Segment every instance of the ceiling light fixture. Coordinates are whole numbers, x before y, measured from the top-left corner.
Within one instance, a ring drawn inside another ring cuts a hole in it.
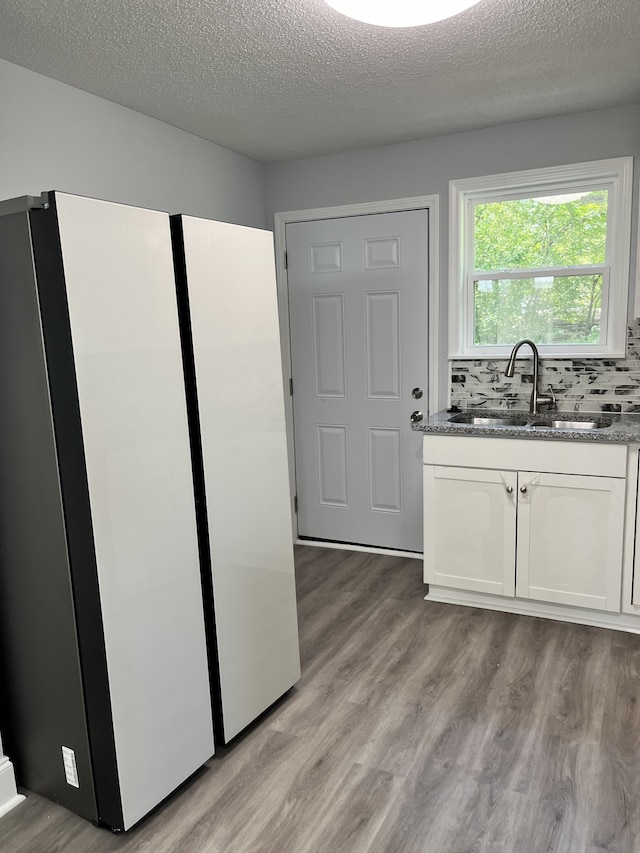
[[[359,21],[380,26],[401,28],[425,25],[451,17],[477,4],[480,0],[325,0],[330,7],[343,14]]]

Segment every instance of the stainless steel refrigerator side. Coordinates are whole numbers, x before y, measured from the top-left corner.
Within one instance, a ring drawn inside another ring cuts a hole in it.
[[[0,217],[0,397],[3,409],[0,421],[0,639],[2,697],[0,707],[6,747],[15,764],[19,784],[59,802],[90,820],[98,820],[75,620],[75,608],[55,434],[28,213],[24,212]],[[80,787],[67,784],[61,746],[74,750]]]
[[[224,742],[230,741],[297,682],[300,670],[283,390],[272,235],[266,231],[183,216],[172,218],[180,223],[184,247],[184,286],[187,290],[202,452],[206,515],[209,538]]]

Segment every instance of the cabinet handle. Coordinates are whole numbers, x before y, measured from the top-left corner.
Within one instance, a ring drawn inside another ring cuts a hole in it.
[[[524,494],[527,492],[527,487],[523,485],[523,486],[520,487],[520,491],[523,495]]]
[[[506,492],[509,494],[513,493],[513,487],[511,486],[507,486],[506,488]]]

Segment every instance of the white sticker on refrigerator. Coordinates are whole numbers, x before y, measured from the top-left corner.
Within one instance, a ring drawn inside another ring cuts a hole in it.
[[[79,784],[75,752],[71,749],[65,746],[62,746],[62,752],[66,781],[70,785],[79,789]]]

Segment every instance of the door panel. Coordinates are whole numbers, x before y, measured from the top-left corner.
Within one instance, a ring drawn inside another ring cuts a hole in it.
[[[125,826],[131,826],[196,770],[214,752],[188,427],[169,220],[167,214],[57,193],[56,200],[69,308],[105,636],[117,760]]]
[[[422,494],[421,433],[411,431],[410,414],[427,402],[427,210],[420,210],[287,224],[288,281],[290,311],[299,535],[306,537],[417,551],[422,551]],[[422,387],[422,401],[412,399],[411,389]]]
[[[344,298],[342,294],[313,296],[313,330],[315,391],[316,397],[335,397],[344,398],[346,394],[345,335],[344,318]]]
[[[468,469],[427,465],[424,469],[425,532],[424,581],[429,583],[479,592],[513,597],[515,590],[516,473],[479,469]]]
[[[370,509],[375,510],[393,512],[402,512],[402,433],[401,429],[393,429],[369,428]]]
[[[224,734],[225,743],[240,732],[299,679],[300,669],[283,388],[272,235],[265,231],[185,216],[181,217],[202,447]],[[327,436],[327,498],[340,499],[338,436]]]
[[[544,601],[619,612],[624,510],[624,480],[614,478],[520,472],[519,477],[518,524],[518,553],[517,596]]]
[[[317,426],[317,442],[319,501],[322,505],[348,507],[349,503],[348,496],[347,432],[347,427],[341,427]]]
[[[399,400],[401,396],[401,380],[400,367],[401,363],[400,340],[400,295],[399,291],[376,293],[366,293],[366,350],[367,372],[367,395],[369,399]]]

